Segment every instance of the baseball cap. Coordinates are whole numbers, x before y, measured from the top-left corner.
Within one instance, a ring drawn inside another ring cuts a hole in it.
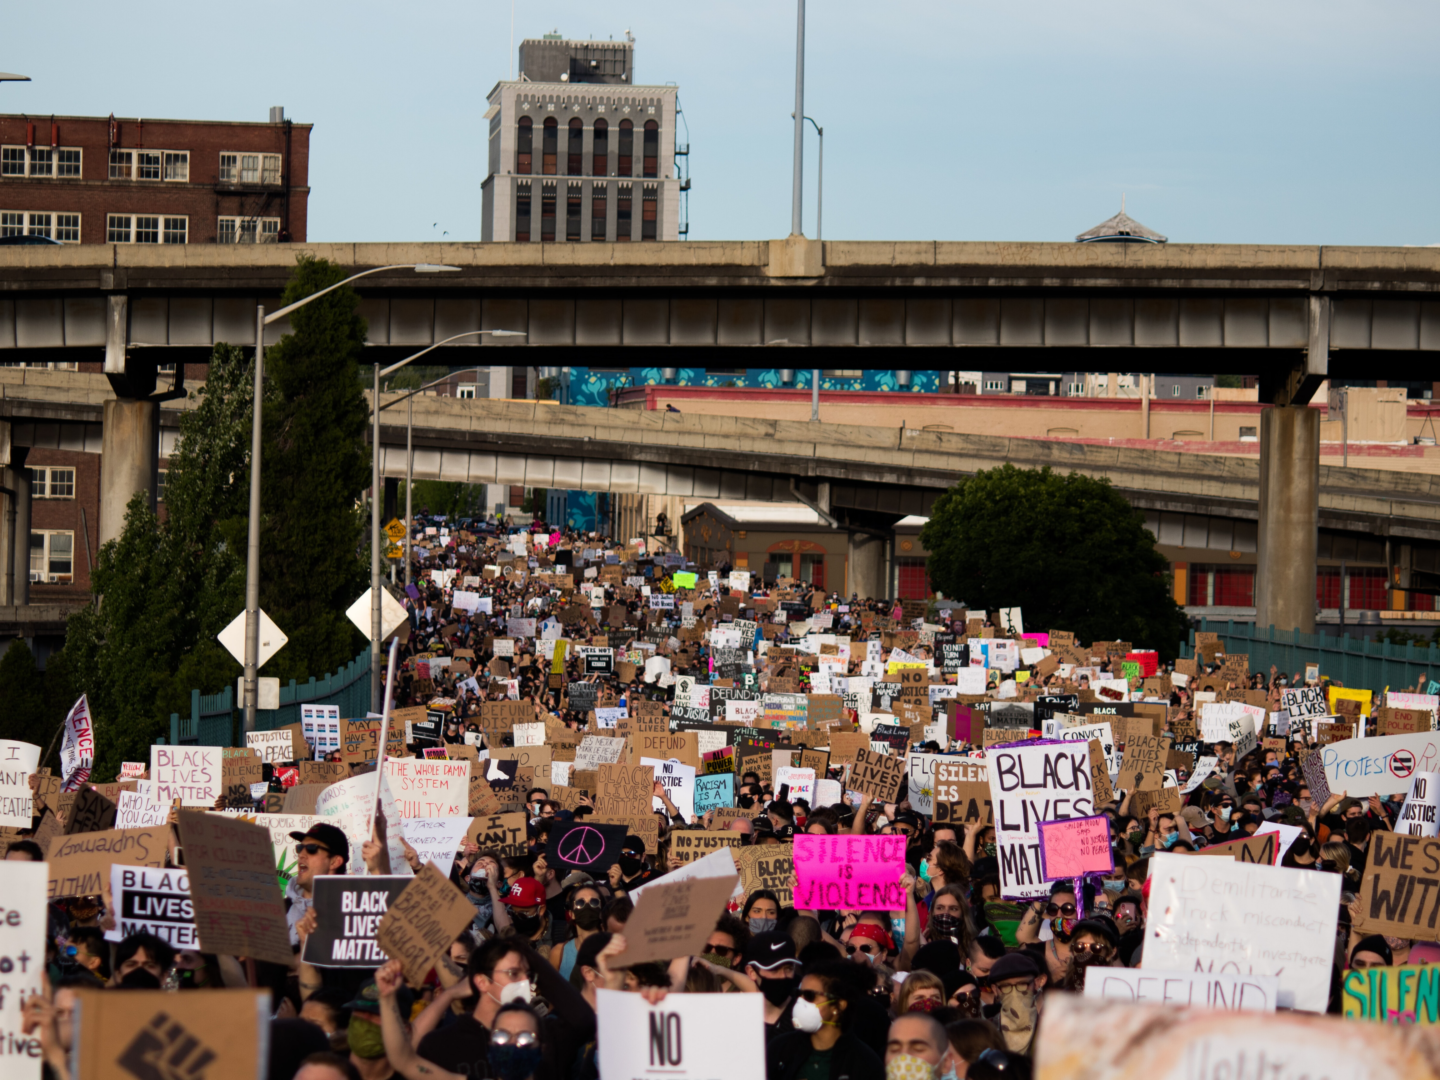
[[[1200,807],[1191,805],[1184,808],[1181,813],[1190,829],[1197,829],[1212,822],[1211,817],[1204,812]]]
[[[1026,952],[1009,952],[996,961],[983,981],[986,986],[993,986],[1008,979],[1021,978],[1032,978],[1041,975],[1040,967]]]
[[[376,982],[373,978],[361,986],[354,999],[342,1007],[349,1011],[376,1015],[380,1013],[380,996]],[[403,983],[397,992],[397,1003],[402,1017],[409,1017],[414,1001],[414,993]]]
[[[510,906],[527,907],[532,907],[544,904],[546,899],[544,889],[536,879],[528,877],[521,877],[516,879],[511,883],[509,891],[503,901]]]
[[[334,825],[323,823],[315,823],[304,832],[296,831],[289,832],[290,837],[297,842],[310,841],[323,845],[327,851],[348,863],[349,853],[349,841],[343,831]]]
[[[783,964],[797,962],[797,952],[793,940],[785,933],[778,931],[767,931],[753,936],[745,951],[743,966],[754,966],[763,970],[771,970]]]

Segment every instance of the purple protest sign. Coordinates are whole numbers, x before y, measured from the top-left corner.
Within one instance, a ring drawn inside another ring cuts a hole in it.
[[[1103,815],[1043,822],[1038,827],[1042,881],[1075,879],[1092,874],[1107,874],[1113,872],[1114,866],[1109,819]]]

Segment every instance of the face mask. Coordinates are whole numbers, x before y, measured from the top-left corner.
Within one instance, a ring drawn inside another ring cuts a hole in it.
[[[348,1045],[351,1052],[364,1059],[374,1060],[382,1057],[385,1052],[382,1032],[379,1024],[353,1015],[349,1022],[347,1030]]]
[[[757,934],[772,931],[776,929],[778,922],[777,918],[765,918],[751,916],[748,921],[749,930],[753,934]]]
[[[913,1055],[902,1054],[889,1059],[886,1064],[886,1080],[936,1080],[936,1070],[926,1061]]]
[[[801,999],[796,1001],[792,1011],[792,1022],[796,1030],[807,1033],[813,1033],[819,1031],[824,1023],[822,1014],[817,1004]]]
[[[1144,832],[1137,830],[1127,834],[1127,838],[1131,844],[1137,847],[1142,844],[1145,836]]]
[[[489,1047],[487,1056],[489,1066],[497,1080],[525,1080],[535,1072],[542,1060],[542,1052],[540,1046],[536,1045],[522,1047],[514,1045],[497,1045],[493,1044]]]
[[[759,981],[762,992],[769,1003],[777,1007],[781,1006],[794,995],[795,990],[798,985],[798,979],[792,976],[783,978],[761,978]]]
[[[599,908],[587,907],[574,912],[574,923],[583,930],[593,930],[601,924],[602,913]]]
[[[749,809],[753,807],[755,801],[753,796],[746,794],[739,796],[739,804],[742,809]]]
[[[622,873],[625,877],[632,877],[640,873],[644,867],[643,859],[622,855],[619,860]]]
[[[527,915],[511,912],[511,921],[517,931],[526,936],[534,935],[540,928],[542,923],[542,917],[538,915]]]
[[[503,987],[498,998],[499,1004],[503,1006],[517,1001],[529,1004],[532,998],[532,992],[529,982],[525,980],[508,984]]]
[[[1022,984],[1000,987],[998,991],[1002,1035],[1009,1050],[1016,1053],[1027,1053],[1033,1038],[1037,1016],[1036,1001],[1036,992],[1031,985]]]
[[[1179,839],[1179,832],[1174,832],[1166,835],[1161,842],[1164,849],[1170,849]]]
[[[1223,806],[1219,808],[1219,814],[1222,821],[1228,821],[1230,818],[1234,807]]]
[[[921,879],[927,882],[931,880],[928,859],[922,859],[918,872]]]
[[[1063,940],[1067,939],[1071,935],[1078,920],[1074,917],[1061,917],[1052,918],[1051,923],[1052,932]]]
[[[729,969],[732,965],[732,958],[719,956],[719,954],[703,953],[701,957],[704,960],[716,966]]]
[[[993,842],[988,842],[983,845],[983,849],[987,857],[996,857],[997,845]]]

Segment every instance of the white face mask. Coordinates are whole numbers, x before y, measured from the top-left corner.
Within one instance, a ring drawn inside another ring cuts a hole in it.
[[[823,1019],[819,1006],[800,997],[795,1002],[792,1009],[792,1022],[795,1029],[802,1032],[811,1033],[819,1031],[823,1025]]]
[[[498,1000],[501,1006],[517,1001],[529,1003],[532,997],[532,992],[529,982],[524,980],[508,984],[502,989]]]

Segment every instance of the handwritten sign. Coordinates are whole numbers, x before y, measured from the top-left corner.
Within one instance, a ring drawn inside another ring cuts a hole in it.
[[[1039,823],[1040,858],[1043,880],[1048,881],[1077,878],[1089,874],[1108,874],[1114,870],[1109,819],[1103,815]]]
[[[152,745],[150,769],[152,800],[168,807],[176,798],[186,807],[212,807],[223,792],[223,764],[222,747]]]
[[[1341,998],[1343,1014],[1346,1018],[1380,1024],[1434,1027],[1440,1024],[1440,1002],[1437,998],[1436,978],[1440,973],[1430,965],[1414,966],[1408,965],[1345,970],[1341,984]]]
[[[1039,823],[1094,816],[1093,787],[1089,743],[1035,743],[1028,745],[990,748],[985,751],[992,801],[995,808],[996,841],[1001,873],[1001,895],[1008,899],[1041,899],[1050,895],[1039,857]]]
[[[1131,1002],[1162,1004],[1172,1007],[1194,1006],[1231,1011],[1275,1012],[1278,1002],[1278,979],[1272,975],[1239,975],[1221,972],[1159,971],[1091,966],[1085,972],[1084,997]]]
[[[905,871],[905,836],[891,836],[798,834],[794,839],[795,905],[799,910],[838,909],[904,910],[906,906],[905,890],[899,883]]]
[[[852,768],[850,783],[852,789],[871,796],[878,802],[892,802],[896,800],[905,774],[905,763],[903,758],[877,753],[869,749],[860,748],[855,751],[855,762]]]

